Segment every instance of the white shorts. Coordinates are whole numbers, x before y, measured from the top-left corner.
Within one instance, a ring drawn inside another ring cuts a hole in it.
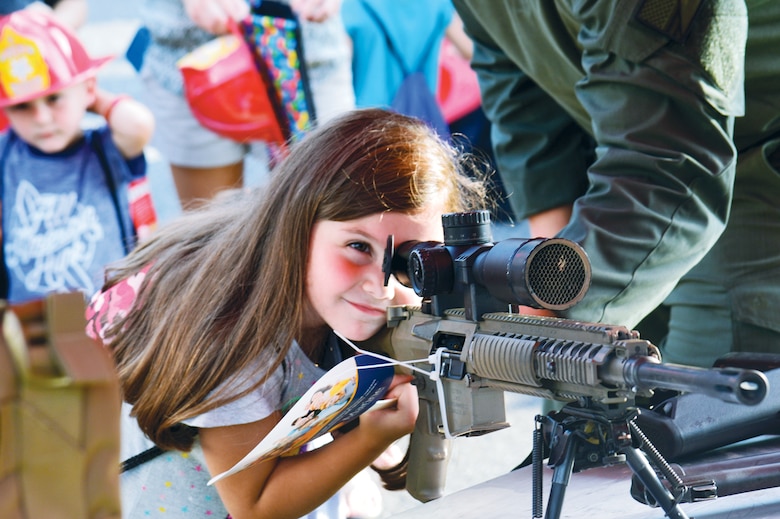
[[[152,143],[160,152],[167,161],[174,165],[183,167],[204,168],[220,167],[240,162],[249,154],[266,164],[268,158],[266,146],[263,142],[240,143],[221,136],[203,127],[194,117],[185,98],[174,94],[160,85],[154,78],[144,73],[143,79],[146,90],[144,94],[144,103],[150,108],[156,120],[155,131]]]

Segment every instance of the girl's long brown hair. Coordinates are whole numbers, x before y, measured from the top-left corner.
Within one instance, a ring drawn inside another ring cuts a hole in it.
[[[378,108],[352,111],[315,130],[291,148],[290,154],[273,172],[268,186],[221,196],[201,210],[190,212],[159,230],[155,236],[110,270],[107,287],[151,264],[149,272],[129,316],[112,326],[111,347],[115,356],[125,399],[130,404],[141,428],[159,447],[190,450],[193,435],[182,433],[179,423],[244,395],[224,394],[216,389],[252,367],[263,366],[267,376],[278,366],[301,329],[306,295],[304,289],[310,234],[316,220],[346,221],[385,211],[416,213],[445,194],[451,212],[485,206],[485,184],[464,173],[457,153],[419,121]]]

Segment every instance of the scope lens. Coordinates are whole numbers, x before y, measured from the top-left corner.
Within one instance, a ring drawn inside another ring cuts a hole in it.
[[[573,301],[578,301],[582,296],[583,287],[589,285],[588,275],[589,271],[577,249],[565,243],[551,243],[546,246],[538,248],[529,260],[533,265],[534,275],[528,276],[529,289],[539,300],[552,307],[569,305]]]
[[[406,260],[403,260],[404,266],[402,267],[396,264],[396,261],[393,262],[393,269],[392,274],[396,279],[399,283],[409,288],[413,288],[413,282],[409,275],[409,269],[406,265]],[[400,261],[397,262],[400,263]]]
[[[410,252],[408,263],[408,273],[412,283],[412,287],[417,295],[426,298],[436,295],[447,294],[452,291],[454,282],[454,270],[453,261],[448,250],[443,246],[428,242],[417,246]]]
[[[413,288],[418,295],[427,291],[425,287],[429,281],[435,282],[437,270],[437,261],[430,264],[428,250],[441,248],[441,244],[437,242],[423,242],[409,241],[401,244],[395,249],[390,264],[390,271],[397,281],[406,287]]]
[[[407,271],[407,280],[409,280],[410,284],[406,285],[412,287],[418,295],[423,291],[425,280],[425,273],[423,264],[419,254],[412,253],[409,259],[409,263]]]

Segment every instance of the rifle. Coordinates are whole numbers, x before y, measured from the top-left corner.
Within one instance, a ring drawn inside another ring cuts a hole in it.
[[[481,435],[507,427],[503,393],[509,391],[567,402],[559,412],[538,418],[535,439],[534,517],[541,517],[541,453],[545,444],[549,451],[549,465],[555,469],[546,518],[558,518],[570,473],[595,466],[626,462],[670,518],[687,518],[636,445],[640,444],[661,471],[671,470],[634,422],[637,396],[650,396],[655,388],[702,393],[729,402],[756,406],[767,394],[767,378],[759,371],[737,368],[707,369],[661,363],[659,349],[626,327],[546,317],[527,316],[511,312],[511,304],[561,310],[580,302],[590,283],[590,267],[585,252],[575,243],[561,239],[511,239],[492,244],[488,212],[468,213],[451,213],[443,216],[445,242],[407,242],[396,248],[389,236],[384,266],[387,279],[392,274],[423,298],[421,307],[394,307],[388,310],[388,330],[365,345],[367,349],[382,353],[409,366],[421,362],[425,367],[412,369],[420,400],[420,412],[410,442],[406,489],[420,502],[435,499],[443,494],[451,440],[456,437]]]

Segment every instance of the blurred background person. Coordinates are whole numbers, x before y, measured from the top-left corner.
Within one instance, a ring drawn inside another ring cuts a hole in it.
[[[96,71],[111,58],[91,58],[73,32],[51,14],[24,8],[0,19],[0,51],[10,57],[0,65],[0,107],[9,121],[10,129],[0,136],[0,173],[2,177],[2,244],[4,275],[0,276],[0,297],[16,302],[39,298],[51,292],[80,290],[90,297],[103,283],[105,265],[121,258],[134,246],[141,230],[134,219],[131,185],[145,178],[146,164],[143,151],[152,136],[154,121],[149,109],[130,97],[107,92],[97,86]],[[94,129],[83,129],[82,122],[88,110],[98,114],[107,122]]]
[[[251,3],[246,0],[143,0],[140,9],[141,21],[150,38],[140,63],[140,73],[147,90],[148,102],[159,124],[155,141],[163,156],[169,161],[178,196],[183,208],[193,208],[223,189],[242,186],[244,177],[245,158],[250,154],[264,167],[269,159],[266,146],[261,142],[240,142],[218,135],[202,126],[194,117],[184,95],[182,76],[176,64],[179,59],[216,36],[228,33],[228,21],[240,22],[250,15]],[[297,0],[288,3],[299,14],[306,67],[316,114],[322,122],[354,106],[349,50],[340,14],[340,0]]]

